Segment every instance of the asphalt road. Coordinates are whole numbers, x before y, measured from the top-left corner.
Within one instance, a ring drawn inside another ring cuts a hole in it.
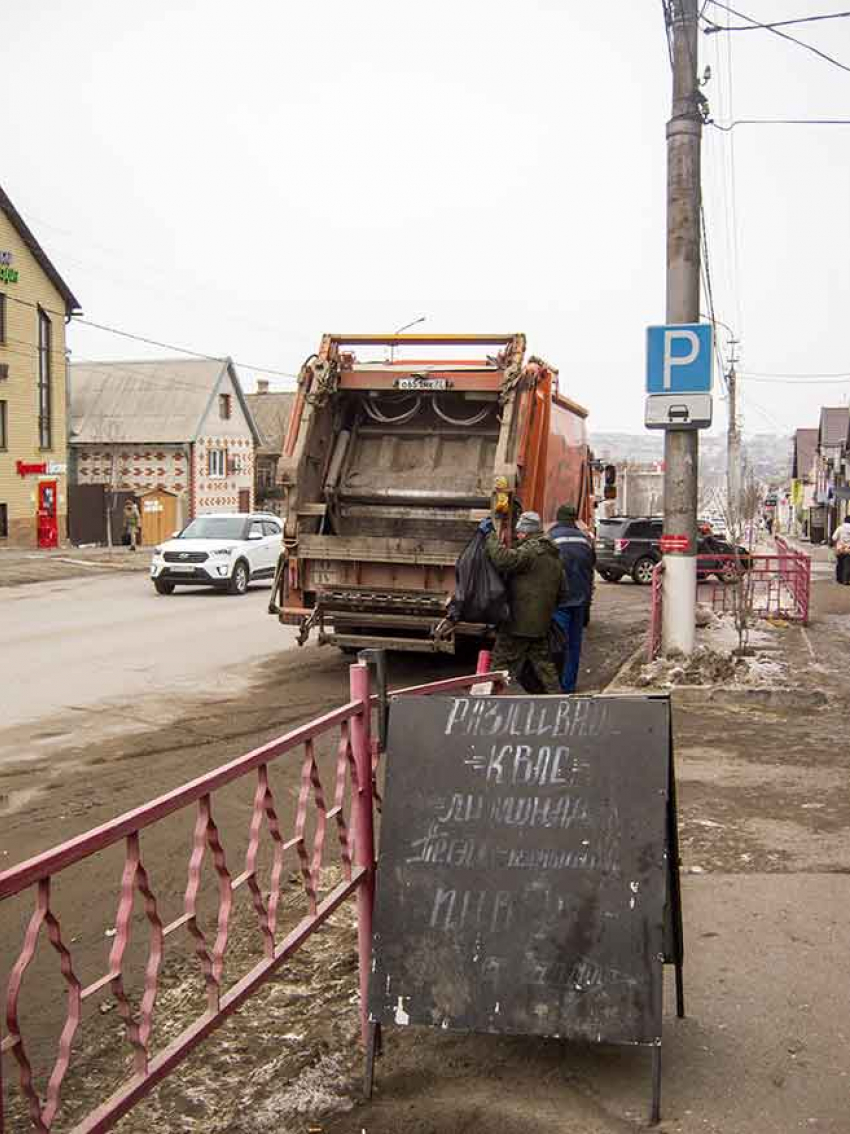
[[[212,699],[239,693],[251,683],[255,666],[295,644],[295,632],[266,614],[270,584],[253,584],[244,598],[200,588],[180,589],[171,596],[158,596],[144,574],[112,574],[0,589],[0,655],[3,659],[3,728],[0,732],[0,763],[38,757],[83,725],[91,742],[138,726],[160,725],[177,716],[187,699],[200,695]]]

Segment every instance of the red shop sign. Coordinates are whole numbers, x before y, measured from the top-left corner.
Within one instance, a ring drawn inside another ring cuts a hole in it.
[[[19,476],[24,477],[28,475],[46,474],[47,470],[47,462],[35,463],[28,463],[18,460],[16,463],[16,469]]]

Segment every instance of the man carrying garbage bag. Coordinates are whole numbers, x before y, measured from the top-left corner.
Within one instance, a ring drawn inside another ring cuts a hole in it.
[[[517,548],[506,548],[500,542],[491,519],[482,520],[478,530],[487,535],[486,549],[491,561],[507,583],[510,615],[499,625],[491,663],[493,670],[507,669],[515,680],[519,680],[524,665],[528,663],[546,694],[559,694],[561,690],[558,674],[550,656],[548,634],[555,610],[567,599],[568,589],[558,549],[544,534],[540,518],[536,512],[522,512],[516,527]]]

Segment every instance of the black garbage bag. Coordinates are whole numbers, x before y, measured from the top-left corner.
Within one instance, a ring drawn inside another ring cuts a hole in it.
[[[486,552],[486,537],[482,532],[477,532],[458,558],[455,569],[456,577],[455,594],[449,605],[448,618],[455,623],[459,621],[497,625],[509,616],[506,586]]]

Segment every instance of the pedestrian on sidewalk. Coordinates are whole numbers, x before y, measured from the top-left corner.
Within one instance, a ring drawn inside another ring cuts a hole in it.
[[[137,504],[135,500],[127,500],[124,507],[124,527],[127,538],[126,542],[130,550],[135,552],[137,548],[141,523],[141,515]]]
[[[491,561],[506,581],[509,601],[509,616],[498,628],[491,664],[493,670],[506,669],[520,684],[523,667],[528,663],[536,679],[547,695],[561,693],[557,672],[550,655],[548,634],[554,613],[567,596],[567,584],[557,548],[544,533],[539,514],[535,512],[522,512],[516,526],[517,548],[507,548],[502,546],[491,519],[483,520],[478,529],[487,535],[486,549]]]
[[[835,529],[830,541],[835,544],[836,556],[836,581],[843,585],[850,585],[850,517],[846,517],[844,521]]]
[[[577,526],[578,512],[574,505],[564,504],[557,510],[557,522],[548,535],[559,551],[568,587],[568,597],[559,606],[555,613],[555,620],[564,632],[567,645],[561,679],[561,688],[564,693],[575,693],[579,671],[583,632],[588,619],[593,592],[596,555],[591,538]]]

